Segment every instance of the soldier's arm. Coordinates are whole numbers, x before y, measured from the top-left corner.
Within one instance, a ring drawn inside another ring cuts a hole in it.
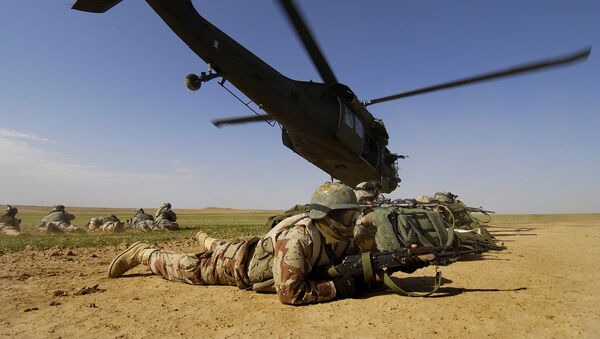
[[[312,244],[308,235],[296,234],[298,236],[289,236],[282,239],[278,239],[275,246],[275,255],[273,265],[273,274],[276,291],[281,302],[285,304],[298,305],[321,302],[331,300],[336,297],[336,292],[335,287],[332,281],[314,281],[307,279],[312,269],[310,262],[310,256],[312,256]]]
[[[353,243],[353,248],[349,250],[350,253],[354,252],[354,253],[371,251],[375,251],[376,249],[375,237],[377,229],[373,222],[373,213],[371,212],[359,218],[355,226],[354,236]]]

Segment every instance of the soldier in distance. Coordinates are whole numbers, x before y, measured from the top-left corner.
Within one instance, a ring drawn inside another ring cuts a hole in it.
[[[65,207],[62,205],[56,205],[42,220],[40,225],[37,227],[41,230],[50,233],[56,233],[79,232],[85,232],[85,230],[80,229],[76,226],[70,223],[75,219],[75,216],[65,211]]]
[[[16,218],[16,214],[18,213],[18,209],[8,204],[5,211],[0,217],[0,235],[19,235],[21,230],[20,227],[21,220]]]

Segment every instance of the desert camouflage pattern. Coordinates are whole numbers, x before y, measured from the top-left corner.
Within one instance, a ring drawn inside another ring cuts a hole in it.
[[[168,220],[173,222],[177,222],[177,217],[175,212],[171,210],[171,205],[167,203],[165,203],[156,211],[155,215],[155,219],[161,219]]]
[[[179,229],[179,225],[176,223],[177,217],[175,212],[171,210],[171,206],[169,203],[165,203],[156,211],[155,216],[154,230],[175,230]]]
[[[278,227],[262,238],[237,239],[229,241],[217,240],[213,242],[209,251],[197,253],[179,254],[163,251],[154,252],[149,258],[149,266],[152,272],[168,280],[197,285],[233,285],[243,289],[252,287],[257,290],[256,286],[266,282],[278,296],[282,303],[296,305],[315,303],[331,300],[336,297],[336,291],[332,280],[314,280],[311,273],[337,263],[347,255],[359,253],[359,246],[355,240],[331,245],[326,244],[307,213],[297,216],[293,216],[281,222]],[[259,252],[265,242],[271,242],[272,237],[276,238],[272,254],[267,251]],[[265,271],[249,275],[248,270],[254,267]]]
[[[248,277],[246,267],[255,243],[260,239],[254,236],[254,238],[236,239],[215,244],[213,250],[194,254],[180,254],[163,251],[154,252],[149,259],[149,266],[152,272],[170,281],[177,281],[195,285],[227,285],[238,286],[241,290],[250,287],[251,283]]]
[[[99,218],[92,218],[85,227],[90,231],[117,232],[124,232],[124,223],[117,218],[115,215],[110,215],[105,217]]]
[[[13,215],[9,213],[5,213],[0,216],[0,235],[16,235],[20,234],[20,219],[18,219]]]
[[[136,213],[132,219],[130,220],[130,224],[134,225],[140,222],[145,221],[154,221],[154,217],[152,215],[139,211],[141,212]]]
[[[154,228],[151,230],[175,230],[179,229],[179,225],[176,222],[165,219],[164,219],[159,218],[154,221]]]
[[[42,232],[53,233],[80,233],[85,232],[85,230],[66,222],[50,222],[48,223],[43,223],[38,227]]]
[[[141,220],[134,223],[130,222],[129,227],[129,229],[134,230],[145,231],[143,232],[150,231],[159,230],[161,229],[157,228],[154,220]]]
[[[376,249],[375,234],[376,236],[377,228],[373,222],[373,208],[365,208],[357,220],[354,230],[354,241],[360,252],[375,251]]]
[[[143,209],[137,209],[132,219],[128,220],[129,229],[137,230],[142,231],[151,231],[157,229],[154,220],[153,216],[144,212]]]
[[[20,234],[20,224],[21,220],[16,218],[16,216],[8,211],[0,215],[0,234],[5,235],[16,235]]]
[[[48,215],[45,216],[42,220],[42,225],[43,225],[51,223],[66,223],[68,226],[75,218],[75,216],[63,210],[58,209],[54,208],[54,209],[50,211]]]

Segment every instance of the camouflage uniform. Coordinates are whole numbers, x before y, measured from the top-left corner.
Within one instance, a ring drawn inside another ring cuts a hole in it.
[[[361,214],[357,220],[355,228],[355,236],[362,252],[368,251],[372,251],[376,249],[376,245],[374,240],[377,229],[372,220],[373,207],[366,207],[373,204],[379,195],[378,183],[371,181],[369,182],[362,182],[357,185],[354,190],[358,201],[362,207]]]
[[[71,225],[71,221],[75,219],[75,216],[65,211],[63,205],[57,205],[50,211],[48,215],[43,218],[41,224],[38,228],[46,232],[50,233],[73,232],[79,232],[84,231],[75,226],[76,225]]]
[[[154,230],[155,226],[154,217],[149,214],[145,213],[143,209],[139,208],[134,211],[134,216],[129,222],[129,228],[143,231]]]
[[[175,212],[171,210],[171,203],[165,203],[155,212],[155,228],[160,229],[174,230],[179,228],[179,225],[176,223],[177,217]]]
[[[264,236],[226,241],[218,241],[201,232],[196,236],[201,243],[202,252],[190,254],[177,254],[166,251],[159,251],[144,243],[135,243],[115,258],[109,269],[109,277],[117,278],[136,265],[147,263],[152,272],[169,280],[183,282],[196,285],[207,285],[212,284],[237,286],[242,289],[251,289],[262,292],[276,292],[283,303],[297,305],[313,303],[352,296],[358,292],[354,278],[349,276],[332,280],[319,274],[331,265],[339,263],[345,256],[358,253],[358,247],[352,237],[357,211],[359,207],[353,191],[345,185],[327,183],[319,187],[311,199],[310,212],[292,216],[280,222]]]
[[[0,217],[0,235],[16,235],[20,234],[20,224],[21,220],[16,218],[16,215],[18,211],[14,206],[7,205],[7,209]]]
[[[273,291],[277,293],[282,303],[298,305],[333,300],[336,296],[336,290],[332,280],[315,280],[310,276],[311,272],[326,268],[341,261],[345,256],[358,253],[360,245],[354,241],[332,244],[326,243],[310,218],[305,213],[287,218],[261,239],[255,237],[214,243],[210,251],[192,254],[176,254],[165,251],[156,251],[149,257],[149,266],[152,272],[172,281],[179,281],[196,285],[233,285],[243,289],[251,287],[259,292]],[[274,255],[269,253],[269,248],[265,252],[264,247],[272,246],[272,238],[275,238]]]
[[[92,218],[88,224],[86,228],[91,231],[119,232],[122,232],[124,227],[124,223],[117,218],[113,213],[111,215],[99,218]]]

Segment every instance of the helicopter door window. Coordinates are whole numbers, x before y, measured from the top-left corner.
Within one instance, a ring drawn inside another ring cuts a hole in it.
[[[364,134],[364,128],[362,123],[355,115],[354,119],[355,124],[354,129],[357,135],[362,139]]]
[[[353,122],[354,118],[351,112],[347,110],[346,109],[344,116],[344,121],[348,127],[349,126],[350,128],[354,128],[354,124]]]

